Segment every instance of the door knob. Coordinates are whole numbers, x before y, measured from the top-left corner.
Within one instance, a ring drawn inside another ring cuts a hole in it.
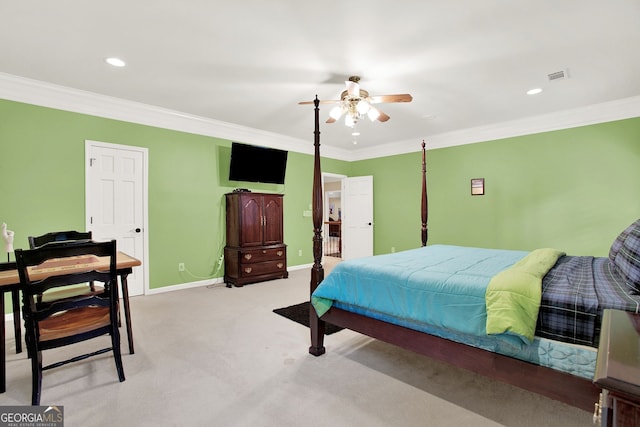
[[[141,228],[137,228],[134,230],[136,233],[140,233],[141,232]]]

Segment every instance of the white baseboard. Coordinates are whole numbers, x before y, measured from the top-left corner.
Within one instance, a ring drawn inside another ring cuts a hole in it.
[[[224,283],[224,281],[222,277],[218,278],[215,278],[180,284],[151,289],[148,290],[145,295],[151,295],[187,289],[205,286],[209,286],[217,284]],[[311,268],[314,264],[302,264],[304,265],[299,265],[288,268],[288,271],[293,271]]]

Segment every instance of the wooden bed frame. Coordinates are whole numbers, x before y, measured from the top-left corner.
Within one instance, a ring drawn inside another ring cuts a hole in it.
[[[325,329],[325,322],[353,330],[379,340],[425,355],[480,374],[545,396],[588,411],[592,411],[599,398],[600,389],[590,380],[506,356],[452,341],[336,308],[332,308],[319,319],[311,306],[310,317],[311,345],[308,351],[316,357],[325,353],[324,341]],[[324,270],[322,264],[322,240],[323,200],[321,180],[319,114],[319,101],[317,97],[314,101],[315,108],[314,153],[314,169],[312,203],[312,215],[314,231],[313,242],[314,261],[311,272],[310,292],[312,293],[324,278]],[[428,203],[427,198],[425,144],[423,140],[422,147],[422,203],[421,207],[422,223],[421,231],[422,245],[426,246],[428,235],[427,221],[428,217]]]

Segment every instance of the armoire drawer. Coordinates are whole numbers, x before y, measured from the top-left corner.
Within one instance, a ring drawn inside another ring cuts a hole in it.
[[[259,263],[267,261],[278,260],[286,260],[286,246],[280,246],[276,247],[255,249],[242,249],[239,255],[241,264],[255,263]]]
[[[245,263],[240,266],[239,272],[241,277],[246,277],[261,276],[267,274],[275,273],[286,272],[286,262],[283,260],[277,260],[273,261],[270,261],[258,263],[253,263],[249,264]]]

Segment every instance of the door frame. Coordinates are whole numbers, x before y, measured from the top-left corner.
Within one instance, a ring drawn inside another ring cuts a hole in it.
[[[90,185],[89,180],[89,170],[91,162],[90,153],[90,147],[100,147],[118,150],[134,151],[142,154],[142,175],[143,179],[142,188],[142,205],[143,211],[142,215],[143,243],[143,259],[140,260],[142,264],[143,274],[143,295],[147,294],[149,290],[149,253],[148,200],[148,148],[90,140],[85,140],[85,230],[91,229],[91,217],[89,208],[91,199],[89,192]]]

